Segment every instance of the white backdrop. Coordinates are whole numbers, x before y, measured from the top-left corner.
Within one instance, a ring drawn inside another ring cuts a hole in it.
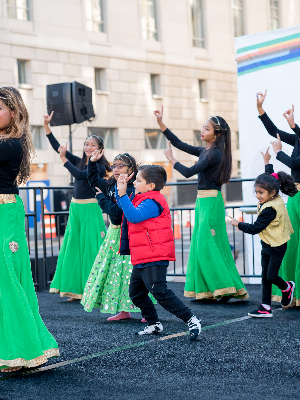
[[[238,92],[239,126],[239,130],[242,178],[254,178],[264,172],[264,165],[261,153],[270,145],[271,162],[273,163],[275,172],[282,170],[290,173],[290,169],[277,160],[269,141],[275,140],[267,132],[259,118],[256,103],[256,92],[264,92],[267,88],[267,96],[263,105],[264,109],[278,128],[289,133],[293,133],[282,114],[294,104],[295,108],[295,121],[300,125],[300,60],[295,59],[277,66],[269,66],[265,68],[238,76],[237,80]],[[253,35],[244,36],[235,38],[236,51],[245,47],[260,44],[277,39],[300,33],[300,26],[285,28]],[[243,183],[243,200],[245,205],[258,204],[255,195],[253,182]],[[259,236],[254,236],[255,249],[255,274],[260,274],[261,270],[260,255],[261,248]],[[252,250],[252,240],[251,235],[246,235],[248,261],[249,269],[248,273],[252,274],[253,257]],[[292,151],[291,146],[283,144],[283,151],[290,155]],[[250,216],[246,216],[246,222],[250,222]],[[252,59],[249,63],[257,61]],[[252,280],[253,284],[257,279]]]

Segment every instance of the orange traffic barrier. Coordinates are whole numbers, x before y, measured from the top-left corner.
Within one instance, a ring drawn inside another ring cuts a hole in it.
[[[181,235],[179,223],[177,211],[174,211],[174,239],[180,239],[181,237]]]
[[[48,215],[44,215],[45,234],[45,238],[48,239],[52,238],[56,238],[56,230],[55,217],[53,216]],[[47,213],[49,212],[46,208],[45,204],[44,206],[44,212]],[[43,236],[43,231],[42,234]],[[51,233],[52,231],[52,235]]]
[[[243,214],[240,210],[239,212],[239,217],[238,221],[240,222],[244,222],[243,219]]]
[[[188,217],[186,225],[186,228],[190,228],[191,224],[190,218],[191,218],[190,212],[188,209]]]

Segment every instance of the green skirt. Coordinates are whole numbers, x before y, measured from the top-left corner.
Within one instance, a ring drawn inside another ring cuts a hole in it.
[[[106,233],[106,229],[101,210],[97,203],[92,199],[87,199],[86,202],[79,203],[71,201],[68,223],[62,245],[59,253],[56,271],[50,287],[50,293],[60,293],[60,297],[71,297],[77,299],[81,299],[83,294],[85,285],[98,251],[103,242]]]
[[[120,226],[110,225],[104,242],[99,251],[92,268],[84,290],[84,294],[81,303],[84,307],[85,311],[91,312],[93,308],[100,308],[100,312],[115,314],[122,311],[131,312],[140,312],[139,308],[136,308],[130,299],[129,294],[129,286],[132,269],[133,267],[130,260],[130,256],[122,256],[118,254],[120,241]]]
[[[46,363],[48,358],[60,355],[57,343],[44,324],[39,314],[38,303],[33,282],[25,229],[25,215],[23,203],[19,196],[15,196],[16,203],[0,204],[0,219],[1,223],[0,246],[0,269],[1,273],[0,288],[0,304],[1,308],[0,317],[0,364],[1,368],[22,366],[30,368]]]
[[[246,289],[241,279],[234,263],[226,230],[224,204],[221,192],[218,192],[217,197],[207,197],[197,198],[195,213],[195,223],[191,243],[187,269],[185,289],[184,295],[187,297],[194,297],[197,299],[215,299],[230,295],[240,299],[245,299],[249,297]]]
[[[300,248],[299,244],[300,236],[300,191],[293,197],[289,197],[287,204],[287,208],[288,212],[294,231],[290,239],[287,244],[287,250],[283,259],[281,267],[279,271],[279,275],[286,281],[295,281],[295,289],[294,294],[293,305],[300,306]],[[273,301],[281,302],[282,294],[279,288],[273,285],[272,296]]]

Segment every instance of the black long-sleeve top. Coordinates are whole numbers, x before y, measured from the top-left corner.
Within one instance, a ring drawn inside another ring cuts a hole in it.
[[[81,160],[80,158],[67,151],[66,156],[68,160],[63,166],[75,177],[73,193],[73,198],[78,199],[89,199],[95,197],[95,193],[92,189],[89,184],[88,179],[87,165],[84,166],[82,170],[77,167]],[[51,132],[47,137],[53,149],[58,153],[59,143]],[[105,166],[101,163],[95,163],[98,172],[101,177],[105,176],[106,170]]]
[[[104,179],[99,175],[96,163],[89,160],[87,169],[88,173],[88,181],[92,189],[96,192],[96,187],[100,189],[103,192],[96,195],[97,200],[99,205],[103,212],[108,214],[113,225],[120,225],[122,221],[123,211],[118,205],[116,199],[116,189],[115,191],[116,183],[110,184],[108,180]],[[130,197],[134,191],[134,187],[132,183],[129,183],[127,187],[127,195]]]
[[[198,173],[198,189],[201,190],[215,189],[220,191],[221,187],[219,183],[220,174],[217,172],[222,161],[222,155],[220,150],[216,148],[208,149],[201,147],[193,146],[183,142],[167,128],[163,133],[173,146],[189,154],[199,157],[198,163],[189,168],[178,162],[175,163],[174,168],[185,177],[188,178]]]
[[[278,129],[268,116],[266,112],[259,117],[263,123],[269,134],[277,139],[277,133],[279,134],[282,141],[294,147],[291,157],[282,151],[278,151],[276,158],[284,164],[291,168],[291,174],[295,181],[296,182],[300,183],[300,141],[299,143],[300,135],[300,129],[298,125],[295,125],[295,128],[291,129],[296,133],[294,134],[290,134],[284,131]]]
[[[22,145],[19,139],[12,138],[8,139],[0,139],[0,194],[19,194],[19,190],[17,184],[17,177],[19,173],[23,155],[23,150]]]

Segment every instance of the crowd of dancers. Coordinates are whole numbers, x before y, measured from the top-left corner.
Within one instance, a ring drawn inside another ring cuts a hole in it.
[[[102,137],[93,134],[85,139],[82,158],[72,154],[58,142],[49,127],[53,114],[44,116],[45,133],[53,149],[59,153],[63,164],[74,177],[75,181],[68,222],[49,293],[58,293],[69,301],[80,300],[85,311],[89,312],[98,307],[101,313],[112,314],[107,320],[112,322],[132,318],[132,313],[140,312],[146,326],[136,333],[140,335],[158,334],[164,330],[155,307],[156,302],[187,324],[192,342],[200,336],[201,320],[167,287],[166,276],[169,262],[176,259],[171,215],[167,202],[161,192],[167,181],[166,169],[158,165],[137,165],[136,160],[128,153],[120,154],[114,158],[112,166],[105,157]],[[29,126],[29,116],[20,93],[13,87],[1,87],[0,92],[0,263],[1,267],[0,298],[1,309],[0,316],[0,372],[11,372],[19,369],[36,367],[59,355],[58,345],[40,317],[31,272],[25,229],[25,215],[23,203],[19,196],[18,185],[26,182],[30,175],[30,161],[34,152]],[[205,121],[200,134],[207,147],[198,147],[185,143],[172,133],[163,122],[163,108],[154,112],[158,124],[170,145],[163,153],[175,169],[186,178],[198,174],[198,187],[195,214],[195,221],[188,261],[184,296],[205,304],[205,300],[213,300],[218,304],[226,303],[232,298],[246,300],[249,296],[234,263],[226,230],[224,204],[220,186],[229,182],[232,164],[230,127],[221,116],[211,116]],[[272,317],[271,300],[279,302],[284,306],[300,305],[299,259],[300,199],[300,151],[299,146],[300,130],[294,121],[293,108],[283,113],[295,134],[289,134],[276,128],[262,107],[266,94],[257,93],[257,104],[259,117],[267,130],[276,140],[271,142],[277,159],[291,169],[291,175],[281,172],[274,172],[269,151],[262,153],[266,171],[256,178],[254,185],[258,202],[258,218],[252,225],[232,219],[232,225],[249,234],[259,234],[262,246],[262,303],[249,315],[253,317]],[[199,159],[192,167],[184,166],[174,158],[171,145]],[[289,156],[282,151],[281,140],[293,146],[293,154]],[[110,217],[110,226],[106,232],[102,211]],[[287,209],[278,191],[289,195]]]

